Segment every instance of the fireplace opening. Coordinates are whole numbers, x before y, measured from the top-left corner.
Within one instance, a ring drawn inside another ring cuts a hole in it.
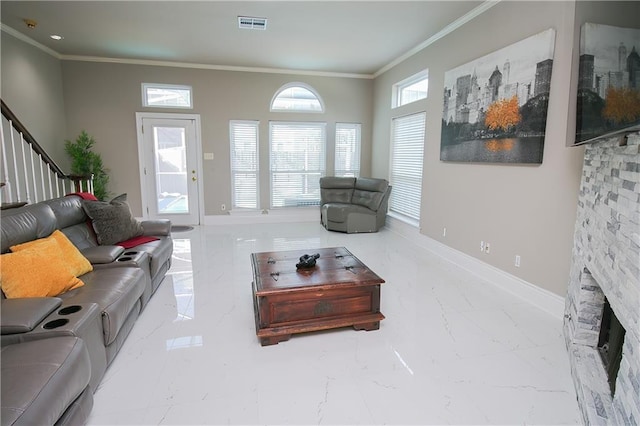
[[[612,397],[615,393],[615,384],[622,357],[622,352],[625,334],[625,330],[616,317],[607,299],[605,298],[601,325],[598,344],[598,349],[606,371],[609,385]]]

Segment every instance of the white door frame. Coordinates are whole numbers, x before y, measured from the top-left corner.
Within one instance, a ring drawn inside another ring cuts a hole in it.
[[[200,224],[204,224],[204,192],[203,188],[204,184],[203,173],[202,150],[200,116],[199,114],[163,113],[141,112],[136,112],[136,124],[139,166],[140,182],[143,219],[148,219],[149,215],[145,207],[149,202],[145,180],[145,167],[154,169],[145,163],[144,146],[144,137],[142,129],[143,119],[164,119],[168,120],[173,119],[190,120],[194,120],[195,130],[196,158],[197,174],[200,183],[198,186],[198,219]]]

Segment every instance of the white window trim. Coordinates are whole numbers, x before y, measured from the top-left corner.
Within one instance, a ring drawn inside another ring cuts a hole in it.
[[[270,102],[270,112],[283,113],[296,113],[319,114],[323,114],[325,111],[325,105],[323,99],[313,87],[305,83],[299,82],[292,82],[286,84],[279,88],[273,96]],[[292,87],[301,87],[306,89],[310,91],[318,100],[320,104],[321,109],[320,111],[308,110],[292,110],[274,109],[273,106],[274,102],[279,95],[285,90]]]
[[[405,88],[421,80],[426,79],[428,80],[429,76],[428,69],[419,72],[392,85],[392,103],[391,107],[392,109],[407,105],[423,100],[427,99],[428,95],[424,98],[406,104],[400,105],[399,103],[400,95],[400,91]]]
[[[193,109],[193,91],[192,86],[186,85],[163,84],[155,83],[142,83],[142,103],[143,107],[153,108],[174,109]],[[169,89],[188,90],[190,93],[190,106],[163,105],[152,105],[148,104],[147,91],[150,88],[160,88]]]
[[[238,207],[235,206],[235,194],[234,175],[235,171],[232,159],[232,148],[230,145],[230,156],[229,156],[231,176],[231,190],[232,194],[231,203],[231,211],[242,211],[247,212],[260,210],[260,172],[259,127],[260,122],[257,120],[230,120],[229,125],[229,137],[231,141],[233,135],[232,130],[233,124],[243,124],[255,126],[256,130],[256,154],[257,158],[256,169],[256,208]]]

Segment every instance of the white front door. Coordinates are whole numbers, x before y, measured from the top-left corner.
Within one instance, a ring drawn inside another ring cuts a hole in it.
[[[199,116],[183,114],[153,114],[137,113],[138,137],[142,193],[143,213],[145,217],[170,219],[174,225],[200,225],[201,194],[200,188],[199,139]]]

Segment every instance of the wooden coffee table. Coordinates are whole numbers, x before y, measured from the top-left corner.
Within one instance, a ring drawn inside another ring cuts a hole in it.
[[[262,345],[272,345],[290,339],[291,334],[350,326],[357,330],[377,330],[381,321],[386,317],[380,312],[380,284],[386,282],[373,272],[344,247],[257,253],[251,255],[253,274],[253,292],[256,333]],[[306,254],[311,255],[320,254],[315,267],[305,270],[296,268],[299,258]]]

